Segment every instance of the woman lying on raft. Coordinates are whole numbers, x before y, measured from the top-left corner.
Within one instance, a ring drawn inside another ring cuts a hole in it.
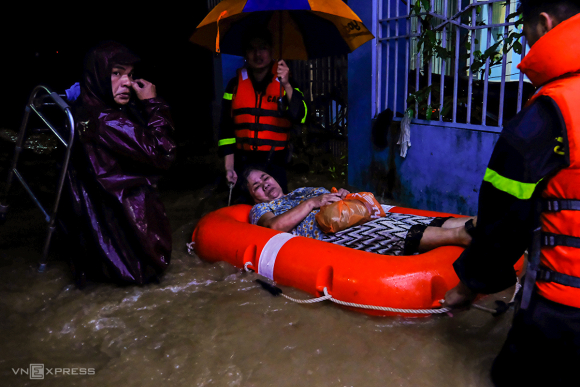
[[[277,181],[264,171],[256,168],[247,168],[243,175],[243,185],[256,203],[250,213],[250,222],[257,225],[295,234],[374,253],[392,255],[410,255],[427,251],[445,245],[467,246],[472,241],[468,231],[474,227],[475,217],[449,218],[434,218],[408,214],[386,213],[386,216],[333,234],[325,234],[319,228],[314,218],[322,206],[342,200],[349,192],[342,188],[336,193],[330,193],[327,189],[309,187],[299,188],[285,195]]]

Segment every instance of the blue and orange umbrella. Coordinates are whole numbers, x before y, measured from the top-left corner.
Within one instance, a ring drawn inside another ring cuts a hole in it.
[[[216,52],[241,56],[245,54],[242,50],[242,38],[244,31],[257,25],[265,26],[271,31],[273,39],[272,55],[274,58],[304,60],[349,53],[374,37],[360,19],[342,0],[223,0],[205,17],[189,40]]]

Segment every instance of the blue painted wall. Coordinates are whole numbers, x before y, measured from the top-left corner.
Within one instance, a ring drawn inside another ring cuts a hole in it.
[[[244,60],[242,57],[231,55],[225,54],[221,54],[222,68],[223,82],[224,82],[223,86],[225,90],[228,83],[236,74],[237,69],[244,66]]]
[[[349,141],[349,183],[376,193],[380,197],[393,200],[407,207],[470,215],[476,215],[479,189],[492,150],[499,134],[470,130],[428,125],[411,125],[411,146],[408,150],[406,158],[401,158],[399,147],[396,143],[398,132],[398,123],[391,127],[393,134],[386,150],[382,151],[363,149]]]
[[[371,160],[371,156],[375,158],[380,165],[386,164],[387,154],[374,154],[371,142],[371,118],[372,83],[374,79],[372,72],[372,41],[364,44],[348,56],[348,146],[349,150],[348,181],[350,185],[366,189],[370,186],[366,176],[363,180],[362,170],[368,170]],[[363,0],[351,0],[348,5],[361,19],[367,28],[371,29],[372,24],[371,9],[371,2]]]
[[[388,137],[390,146],[383,150],[376,149],[371,141],[372,119],[372,53],[373,43],[370,41],[349,55],[349,118],[349,156],[348,183],[360,189],[368,190],[385,199],[392,199],[406,207],[470,215],[476,215],[479,188],[494,145],[499,135],[494,133],[442,126],[415,124],[411,124],[411,145],[405,159],[399,155],[399,147],[396,143],[399,131],[399,122],[392,123]],[[348,4],[362,20],[368,28],[372,28],[372,2],[368,0],[349,0]],[[398,100],[405,97],[399,94]],[[404,79],[399,75],[399,82]]]

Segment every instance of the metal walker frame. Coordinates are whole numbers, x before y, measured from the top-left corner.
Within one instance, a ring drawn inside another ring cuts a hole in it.
[[[60,95],[54,92],[45,86],[39,85],[34,88],[29,97],[22,123],[18,135],[11,167],[8,173],[7,181],[4,192],[0,198],[0,224],[5,221],[7,213],[9,207],[7,203],[8,194],[11,187],[14,176],[18,179],[35,203],[44,214],[47,225],[47,235],[45,240],[41,258],[39,262],[39,272],[44,272],[46,268],[50,243],[55,229],[56,218],[65,178],[68,167],[74,139],[74,119],[71,112],[71,108]],[[28,184],[24,179],[18,169],[18,163],[21,153],[24,148],[24,143],[27,136],[27,127],[31,112],[35,113],[66,148],[60,173],[57,184],[56,194],[50,210],[43,206]],[[42,114],[41,109],[46,106],[54,106],[57,105],[66,117],[66,121],[63,132],[68,132],[68,139],[64,138],[67,133],[60,133],[54,125],[50,123],[46,117]],[[44,94],[39,96],[40,92]]]

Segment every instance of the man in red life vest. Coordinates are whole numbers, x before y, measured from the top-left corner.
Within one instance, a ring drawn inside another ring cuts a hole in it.
[[[260,27],[248,30],[243,40],[246,62],[246,66],[237,70],[237,75],[228,84],[224,94],[218,148],[219,155],[224,157],[227,182],[235,185],[240,174],[247,165],[262,165],[279,182],[286,194],[287,190],[286,166],[288,154],[289,136],[293,124],[305,122],[307,110],[303,94],[289,78],[289,68],[283,60],[276,62],[271,57],[272,39],[270,32],[266,29]]]
[[[492,154],[480,191],[478,217],[472,243],[453,265],[461,282],[446,294],[445,305],[453,307],[465,307],[480,293],[490,294],[503,290],[514,284],[516,276],[512,267],[525,250],[529,250],[529,261],[524,280],[524,285],[507,340],[492,367],[491,375],[495,385],[551,385],[558,386],[579,384],[575,370],[580,363],[580,38],[580,0],[521,0],[525,36],[531,49],[519,66],[538,90],[522,111],[505,126]]]

